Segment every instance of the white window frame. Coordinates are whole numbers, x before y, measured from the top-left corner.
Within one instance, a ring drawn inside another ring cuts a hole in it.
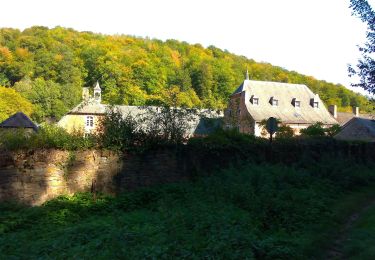
[[[86,133],[90,133],[95,126],[94,120],[94,116],[89,116],[89,115],[85,117],[85,131]]]
[[[259,105],[259,98],[253,95],[252,97],[251,95],[250,101],[252,104],[253,105]]]

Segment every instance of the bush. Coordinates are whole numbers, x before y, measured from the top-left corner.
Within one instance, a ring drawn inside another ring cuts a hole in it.
[[[131,114],[124,115],[115,108],[110,109],[102,121],[99,139],[103,148],[122,151],[127,150],[146,150],[152,147],[163,145],[177,145],[185,142],[188,135],[191,123],[197,115],[196,110],[193,109],[179,108],[163,106],[164,107],[148,107],[143,109],[143,113],[137,114],[137,117]]]
[[[105,117],[101,122],[101,128],[99,132],[99,138],[102,147],[112,150],[122,150],[131,149],[139,143],[141,142],[142,133],[139,129],[139,123],[129,114],[124,117],[121,113],[117,112],[113,109],[107,112]]]
[[[321,136],[327,136],[332,137],[338,133],[341,129],[340,125],[336,124],[328,128],[324,128],[323,125],[323,123],[319,122],[316,123],[306,128],[301,130],[301,135],[304,136],[316,137]]]
[[[281,124],[278,128],[277,132],[276,133],[276,138],[279,139],[288,139],[293,137],[294,136],[294,132],[292,128],[290,126],[283,124]]]
[[[319,122],[315,123],[316,124],[311,125],[304,129],[300,129],[302,130],[300,131],[302,136],[308,136],[312,137],[321,136],[325,136],[325,129],[323,127],[323,123]]]
[[[54,125],[44,124],[40,126],[40,127],[37,133],[28,133],[22,130],[8,131],[4,131],[0,133],[0,148],[10,150],[27,149],[50,148],[64,149],[68,150],[87,149],[91,148],[96,147],[97,140],[95,136],[91,136],[85,137],[79,132],[74,133],[70,134],[60,127]]]

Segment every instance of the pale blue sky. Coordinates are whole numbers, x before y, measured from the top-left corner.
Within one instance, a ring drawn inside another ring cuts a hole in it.
[[[80,31],[89,31],[110,34],[125,34],[162,39],[163,40],[171,38],[192,43],[200,43],[204,46],[213,45],[231,52],[261,61],[267,62],[335,83],[341,83],[349,87],[350,80],[347,76],[347,63],[354,63],[359,54],[356,46],[365,40],[365,26],[356,18],[352,17],[348,0],[233,0],[229,1],[213,0],[157,0],[139,0],[135,1],[117,0],[53,0],[8,0],[1,3],[0,27],[10,27],[23,29],[35,25],[70,27]],[[369,0],[373,8],[375,0]]]

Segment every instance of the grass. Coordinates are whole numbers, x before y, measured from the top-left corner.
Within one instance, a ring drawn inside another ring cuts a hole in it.
[[[362,214],[359,219],[350,231],[346,240],[344,244],[344,253],[347,258],[354,259],[375,259],[375,208],[375,204],[374,204]]]
[[[194,182],[178,183],[124,193],[115,198],[100,195],[95,202],[89,194],[77,194],[72,197],[60,197],[50,201],[40,207],[29,208],[8,204],[0,204],[0,258],[12,259],[67,258],[86,258],[109,259],[113,258],[136,259],[144,258],[163,259],[180,258],[199,259],[203,258],[214,259],[300,259],[317,255],[316,246],[329,242],[333,231],[328,228],[338,226],[344,214],[345,205],[353,205],[365,193],[361,190],[368,190],[375,185],[375,178],[372,165],[357,165],[350,162],[332,163],[328,163],[317,172],[317,166],[309,168],[298,168],[281,165],[257,165],[251,164],[238,168],[227,169],[209,177],[199,178]]]

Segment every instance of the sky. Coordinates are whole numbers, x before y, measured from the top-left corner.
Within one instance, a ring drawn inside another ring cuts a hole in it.
[[[206,47],[210,45],[259,61],[267,62],[278,66],[320,79],[349,86],[352,80],[347,75],[347,64],[355,64],[360,55],[357,46],[365,41],[366,26],[357,18],[352,16],[349,7],[349,0],[218,0],[101,0],[6,0],[1,3],[0,26],[24,29],[34,25],[42,25],[51,28],[58,26],[72,28],[79,31],[89,31],[107,34],[122,34],[161,39],[174,39],[191,43],[199,43]],[[375,7],[375,0],[369,0],[370,6]]]

